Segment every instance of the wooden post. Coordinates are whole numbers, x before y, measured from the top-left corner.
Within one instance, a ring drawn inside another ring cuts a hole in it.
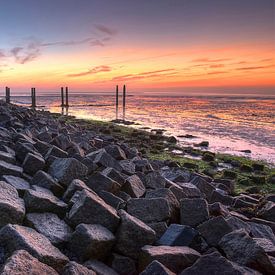
[[[64,107],[64,89],[65,88],[61,87],[61,107]]]
[[[126,105],[126,85],[124,85],[123,88],[123,120],[125,120],[125,116],[126,110],[125,111]]]
[[[36,88],[33,88],[33,92],[34,102],[34,108],[36,108]]]
[[[116,85],[116,121],[118,118],[118,103],[119,105],[118,98],[118,85]]]
[[[8,87],[6,87],[6,103],[10,103],[10,88]]]
[[[35,88],[31,88],[31,103],[32,101],[31,107],[34,108],[36,107],[36,92]]]
[[[69,107],[69,103],[68,94],[68,87],[66,87],[65,90],[66,102],[65,106],[68,107]]]

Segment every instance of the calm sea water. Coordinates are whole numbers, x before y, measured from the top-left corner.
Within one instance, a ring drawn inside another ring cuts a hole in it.
[[[203,140],[208,140],[210,144],[209,149],[216,152],[228,153],[238,155],[244,155],[255,159],[264,160],[274,165],[275,161],[275,97],[229,96],[167,96],[145,95],[129,95],[127,98],[126,119],[141,124],[133,127],[149,127],[153,129],[160,128],[166,130],[166,134],[171,134],[177,136],[189,134],[196,136],[194,139],[179,138],[181,144],[186,145],[192,145]],[[70,95],[70,103],[69,114],[73,115],[80,118],[88,118],[104,120],[110,120],[115,119],[115,113],[114,96],[109,94],[85,94],[79,95]],[[37,97],[37,104],[44,107],[39,107],[54,112],[61,112],[59,96],[50,95]],[[13,102],[19,104],[26,105],[30,105],[30,98],[25,96],[12,97]],[[242,150],[251,150],[251,154],[239,152]],[[120,118],[122,114],[122,109],[120,105]]]

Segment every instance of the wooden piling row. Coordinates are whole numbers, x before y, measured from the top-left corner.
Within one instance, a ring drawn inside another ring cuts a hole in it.
[[[68,87],[65,87],[65,94],[64,93],[64,87],[61,87],[61,107],[69,107],[69,103],[68,92]],[[64,95],[65,95],[65,99],[64,100]]]

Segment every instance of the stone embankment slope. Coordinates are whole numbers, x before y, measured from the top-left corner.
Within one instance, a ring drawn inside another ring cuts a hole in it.
[[[57,118],[48,112],[41,112],[0,102],[0,260],[1,274],[144,274],[275,274],[275,194],[264,197],[243,195],[234,198],[234,180],[214,180],[208,176],[199,174],[165,161],[152,161],[146,158],[137,150],[107,134],[101,134],[96,130],[76,122],[68,123],[61,117]]]

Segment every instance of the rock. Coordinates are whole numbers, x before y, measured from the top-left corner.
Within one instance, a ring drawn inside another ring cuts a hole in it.
[[[74,179],[82,179],[87,174],[88,170],[88,168],[83,164],[79,161],[73,158],[59,158],[54,161],[51,165],[49,170],[49,174],[55,178],[61,183],[65,185],[69,185],[70,182]]]
[[[125,182],[121,189],[123,191],[130,195],[133,198],[138,198],[144,195],[144,194],[146,190],[142,182],[138,176],[137,175],[133,175],[133,176],[128,177]]]
[[[248,222],[247,224],[249,227],[249,231],[247,230],[252,236],[252,237],[257,238],[264,238],[269,239],[274,245],[275,243],[275,236],[270,226],[264,224],[260,224],[252,222]]]
[[[266,220],[270,221],[275,222],[275,203],[274,203],[270,201],[268,201],[260,211],[259,210],[258,217],[259,217]]]
[[[96,273],[92,270],[88,269],[88,268],[77,263],[73,261],[72,261],[67,264],[66,265],[63,270],[61,274],[64,275],[96,275]]]
[[[65,215],[67,208],[67,204],[60,200],[58,198],[51,194],[39,191],[31,190],[27,190],[25,193],[24,198],[26,209],[29,212],[51,212],[56,214],[61,217]]]
[[[118,275],[118,273],[116,272],[108,266],[104,264],[104,263],[97,260],[90,260],[84,263],[84,265],[88,268],[92,270],[97,274],[95,275]]]
[[[71,146],[71,140],[69,136],[64,134],[61,134],[52,139],[50,143],[60,148],[65,151]]]
[[[23,162],[27,154],[30,153],[35,154],[37,151],[33,145],[34,144],[29,143],[25,143],[17,142],[14,149],[15,149],[16,154],[16,158],[21,162]]]
[[[196,238],[198,237],[198,231],[189,226],[187,226],[176,224],[171,224],[165,232],[161,237],[156,243],[157,245],[166,246],[187,246],[191,247],[192,243],[196,242]]]
[[[164,188],[167,180],[158,172],[156,171],[154,171],[147,174],[144,179],[144,185],[146,188],[155,189]]]
[[[159,262],[165,266],[173,272],[177,273],[181,272],[185,268],[190,266],[200,257],[200,253],[188,247],[180,246],[173,246],[175,247],[167,246],[153,246],[147,245],[142,248],[142,252],[139,258],[139,270],[144,270],[149,264],[155,260],[159,261]]]
[[[242,275],[244,274],[257,275],[261,275],[258,272],[245,267],[239,265],[233,262],[229,261],[225,258],[221,256],[218,252],[212,252],[214,253],[207,254],[200,257],[191,267],[187,268],[180,273],[180,275],[194,275],[201,274],[205,275],[222,274]]]
[[[165,221],[169,219],[171,215],[171,211],[167,200],[163,198],[154,198],[150,199],[144,198],[140,198],[138,199],[132,199],[127,202],[127,212],[131,215],[146,223]]]
[[[166,166],[167,167],[162,168],[160,172],[163,177],[171,181],[176,183],[179,182],[189,182],[190,178],[190,171],[186,170],[187,169],[177,168],[170,168]]]
[[[247,233],[243,230],[237,230],[225,235],[219,243],[219,245],[225,254],[228,259],[237,263],[257,270],[262,273],[267,274],[274,274],[275,270],[275,266],[272,263],[262,247],[258,245],[256,241],[249,237]]]
[[[19,177],[22,175],[23,171],[23,169],[21,167],[8,163],[4,161],[0,160],[0,175],[11,175]]]
[[[4,265],[1,269],[1,274],[4,275],[28,275],[33,274],[33,275],[37,274],[44,275],[58,275],[58,274],[54,269],[38,260],[26,251],[24,250],[16,250],[11,257],[7,259],[6,263]]]
[[[43,158],[37,155],[31,154],[33,153],[28,153],[25,158],[23,164],[23,169],[25,173],[32,175],[34,175],[37,171],[42,170],[45,165],[45,162]]]
[[[174,193],[174,194],[178,200],[179,201],[184,198],[200,198],[202,195],[200,191],[197,187],[190,183],[177,183],[177,185],[173,185],[168,188]]]
[[[106,228],[98,224],[79,224],[76,228],[70,240],[69,245],[70,250],[75,252],[75,253],[82,261],[87,260],[92,258],[95,259],[104,259],[108,255],[114,244],[115,240],[115,236]]]
[[[212,216],[221,216],[225,217],[229,215],[230,215],[230,213],[228,209],[222,204],[218,202],[214,202],[216,203],[210,204],[208,205],[209,209],[209,214]]]
[[[61,244],[68,241],[70,239],[71,235],[73,232],[71,228],[62,220],[55,214],[51,213],[30,213],[26,215],[26,223],[28,226],[33,228],[38,232],[42,234],[49,239],[52,243],[56,245]]]
[[[253,239],[257,244],[258,245],[264,249],[265,253],[271,256],[275,257],[275,246],[273,242],[268,239],[262,238],[253,238]]]
[[[136,268],[135,261],[132,259],[128,257],[113,253],[112,256],[111,264],[111,268],[121,275],[134,275],[138,274]]]
[[[110,178],[118,183],[122,186],[124,184],[125,180],[125,175],[117,171],[114,168],[108,167],[104,169],[101,173],[105,176],[109,178]]]
[[[138,172],[147,173],[153,171],[153,169],[150,163],[147,159],[137,159],[133,161],[135,165],[135,171]]]
[[[100,191],[98,194],[104,201],[115,209],[118,210],[118,209],[122,209],[126,206],[126,202],[122,199],[109,192],[104,191]]]
[[[38,171],[37,171],[32,179],[31,183],[38,186],[51,190],[56,196],[60,196],[64,193],[64,189],[58,182],[54,180],[52,176],[45,172],[41,170],[40,170]]]
[[[118,191],[120,188],[121,187],[120,184],[110,178],[99,172],[96,173],[91,175],[88,179],[86,183],[88,186],[90,188],[96,192],[97,193],[101,191],[105,191],[114,193]]]
[[[127,158],[124,151],[117,145],[109,145],[104,148],[107,153],[109,154],[115,159],[119,160],[123,160],[127,159]]]
[[[122,171],[122,169],[118,161],[115,159],[103,149],[99,149],[99,150],[89,153],[86,157],[92,160],[94,164],[98,165],[100,167],[102,166],[106,168],[106,167],[110,167],[115,169],[120,172]]]
[[[156,236],[154,231],[148,226],[138,219],[132,216],[123,210],[119,210],[118,212],[121,218],[121,222],[118,228],[116,235],[117,240],[115,248],[118,252],[126,256],[128,256],[134,259],[137,259],[140,252],[141,247],[147,244],[152,244],[155,240]]]
[[[180,216],[181,224],[185,225],[189,225],[192,227],[198,226],[200,224],[205,221],[209,218],[209,214],[208,205],[206,201],[206,200],[199,198],[194,198],[192,199],[184,199],[180,201]]]
[[[18,192],[20,196],[23,196],[25,191],[26,190],[30,189],[30,185],[29,182],[28,182],[22,178],[10,175],[4,175],[3,177],[2,175],[2,180],[14,187]]]
[[[275,234],[275,222],[273,222],[261,219],[256,218],[252,218],[251,221],[251,222],[256,223],[261,225],[265,225],[269,227],[270,227],[274,234]]]
[[[131,175],[135,174],[135,165],[132,160],[121,160],[119,163],[122,169],[122,171],[121,172],[126,174],[127,175]]]
[[[204,161],[208,162],[215,161],[215,155],[212,153],[207,152],[203,154],[202,159]]]
[[[11,154],[6,152],[0,151],[0,160],[3,161],[8,162],[6,163],[14,164],[16,163],[16,159],[15,159],[14,155]]]
[[[75,192],[84,190],[91,191],[91,189],[82,181],[78,179],[74,179],[70,184],[67,189],[63,196],[63,200],[66,202],[69,202],[72,197],[73,196]]]
[[[41,234],[35,231],[34,229],[18,225],[7,225],[0,230],[0,242],[6,249],[7,253],[12,254],[16,250],[25,250],[40,261],[52,267],[57,271],[60,272],[64,266],[68,262],[68,258],[60,252],[57,248],[53,246],[47,238]]]
[[[47,160],[51,157],[62,158],[66,158],[68,157],[68,153],[64,151],[60,148],[57,148],[59,147],[53,145],[53,146],[50,147],[50,148],[45,155],[45,159]]]
[[[37,141],[34,145],[34,146],[39,153],[43,156],[45,156],[47,152],[48,152],[51,147],[51,145],[45,142],[37,140]]]
[[[49,143],[52,139],[52,135],[47,131],[43,131],[41,132],[35,137],[42,141]]]
[[[232,229],[228,223],[223,217],[219,216],[220,217],[214,217],[198,226],[198,230],[203,237],[210,246],[217,246],[222,237],[226,234],[231,233]]]
[[[206,180],[199,176],[196,176],[189,182],[195,185],[200,191],[204,196],[206,198],[209,200],[210,199],[212,194],[215,189],[215,187],[210,183],[206,181]]]
[[[234,198],[230,196],[223,194],[225,193],[221,190],[217,190],[219,189],[215,190],[214,190],[209,200],[211,203],[218,202],[222,203],[223,205],[230,206],[234,203]]]
[[[104,202],[96,193],[87,191],[88,190],[82,190],[79,197],[73,206],[68,214],[68,218],[69,222],[75,226],[81,223],[92,224],[100,224],[107,228],[111,231],[115,231],[118,225],[119,221],[119,217],[117,214],[116,210]]]
[[[157,240],[164,234],[168,227],[166,222],[156,222],[154,223],[150,223],[146,224],[148,225],[154,230],[156,234],[156,238]]]
[[[23,219],[24,219],[25,211],[24,201],[20,198],[19,198],[17,190],[12,186],[4,181],[0,181],[0,228],[10,223],[13,224],[18,224],[22,223]]]
[[[148,265],[144,271],[139,274],[144,275],[150,275],[154,274],[161,275],[176,275],[176,274],[167,268],[162,264],[159,262],[155,260]]]
[[[174,222],[178,222],[179,218],[179,206],[180,206],[179,202],[175,196],[172,191],[166,188],[159,188],[159,189],[148,191],[147,190],[145,198],[162,198],[166,199],[169,205],[170,211],[170,216],[172,221]]]
[[[244,229],[247,233],[250,233],[250,228],[249,224],[236,217],[232,216],[230,216],[226,218],[226,221],[230,227],[231,227],[232,231],[240,229]]]

